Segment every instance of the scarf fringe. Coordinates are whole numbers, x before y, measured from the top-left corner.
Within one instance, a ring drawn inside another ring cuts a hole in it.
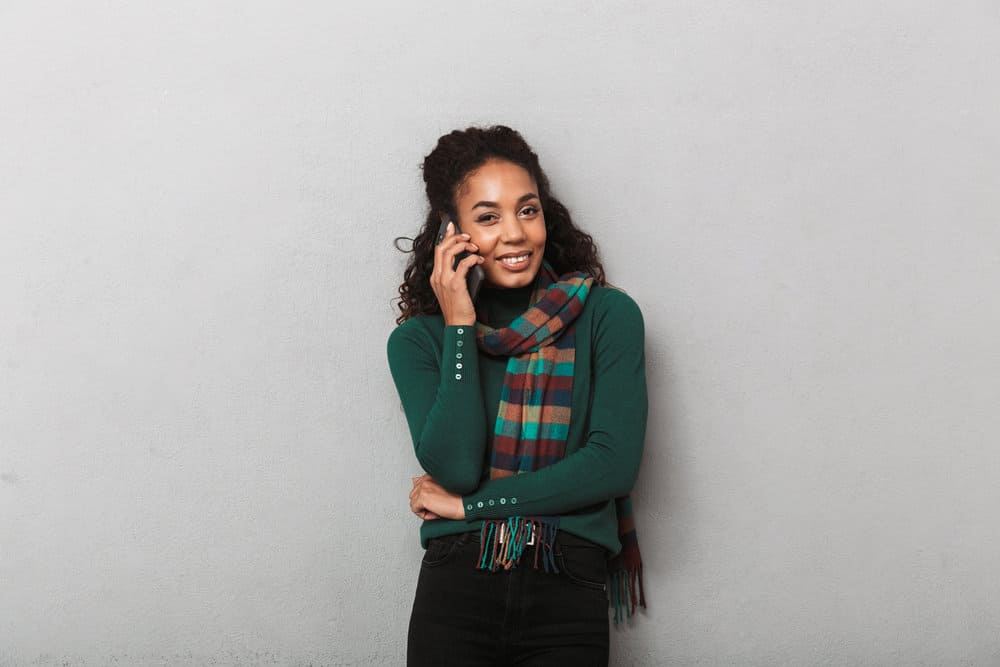
[[[638,566],[614,570],[610,575],[610,601],[614,608],[614,623],[619,626],[624,620],[629,619],[635,614],[637,605],[646,608],[643,585],[642,568],[641,562]]]
[[[555,561],[554,545],[558,530],[559,517],[511,517],[504,519],[483,520],[480,538],[480,551],[476,568],[495,572],[500,569],[509,570],[518,566],[531,534],[535,536],[535,548],[532,566],[538,570],[540,556],[544,572],[560,573]],[[625,565],[620,556],[617,563],[611,562],[613,568],[609,573],[609,601],[614,610],[614,624],[619,625],[635,615],[638,607],[646,608],[641,561],[633,565]]]
[[[559,522],[559,517],[511,517],[504,519],[484,520],[480,538],[480,552],[476,568],[495,572],[501,568],[508,570],[517,566],[532,534],[535,536],[534,569],[538,569],[540,553],[544,571],[558,573],[553,550]],[[505,536],[504,542],[500,541],[502,536]]]

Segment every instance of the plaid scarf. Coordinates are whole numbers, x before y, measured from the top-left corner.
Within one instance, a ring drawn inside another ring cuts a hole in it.
[[[482,324],[486,317],[481,312],[477,326],[478,347],[491,356],[509,356],[490,451],[490,479],[539,470],[564,458],[570,422],[576,345],[575,320],[582,311],[594,279],[581,271],[557,276],[548,262],[544,262],[535,285],[528,310],[504,328],[494,329]],[[478,568],[493,571],[515,567],[530,539],[537,542],[533,565],[537,569],[540,555],[545,571],[557,571],[553,551],[559,516],[534,516],[487,520],[483,523]],[[611,601],[614,606],[616,623],[634,614],[637,603],[645,608],[641,563],[630,498],[625,496],[615,500],[622,551],[608,562]]]

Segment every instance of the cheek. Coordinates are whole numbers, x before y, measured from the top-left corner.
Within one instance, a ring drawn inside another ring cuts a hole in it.
[[[496,244],[496,239],[495,235],[487,233],[486,234],[481,233],[471,236],[470,241],[478,246],[478,253],[482,255],[489,255],[493,250]]]
[[[534,236],[535,245],[544,247],[547,239],[547,234],[543,223],[536,233],[535,238]]]

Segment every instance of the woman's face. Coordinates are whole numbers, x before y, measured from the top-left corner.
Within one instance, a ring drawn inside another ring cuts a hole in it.
[[[543,261],[546,238],[545,223],[536,183],[527,170],[511,162],[495,159],[484,164],[469,175],[456,193],[456,203],[461,231],[470,235],[485,260],[482,265],[487,286],[506,288],[522,287],[531,284]]]

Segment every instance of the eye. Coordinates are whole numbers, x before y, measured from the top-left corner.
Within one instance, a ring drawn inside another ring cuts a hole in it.
[[[524,215],[532,216],[538,213],[538,209],[534,206],[527,206],[520,212]]]
[[[498,218],[493,214],[485,214],[477,218],[477,222],[485,224],[489,224],[495,222]]]

